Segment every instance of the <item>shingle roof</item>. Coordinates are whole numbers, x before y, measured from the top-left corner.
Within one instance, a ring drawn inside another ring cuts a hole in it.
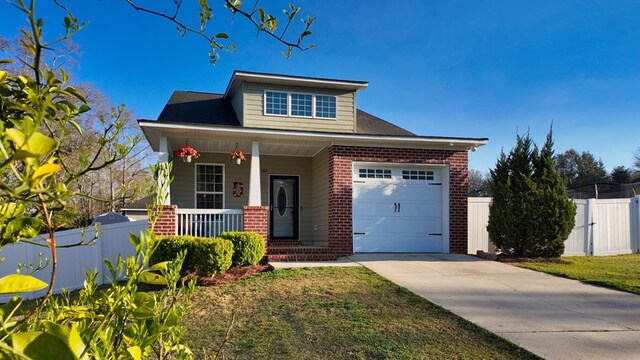
[[[230,102],[224,99],[222,94],[218,94],[188,91],[183,91],[175,90],[159,116],[157,121],[164,122],[176,122],[223,125],[240,126],[240,123]]]
[[[234,110],[229,100],[223,98],[223,94],[218,94],[176,90],[172,95],[162,111],[158,118],[158,122],[170,122],[219,125],[232,126],[241,126]],[[402,128],[368,113],[359,109],[357,111],[357,134],[376,135],[405,136],[414,136],[416,135]]]

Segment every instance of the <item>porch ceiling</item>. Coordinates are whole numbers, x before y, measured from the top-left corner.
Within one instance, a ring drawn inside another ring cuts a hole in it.
[[[230,137],[224,138],[214,138],[216,139],[193,137],[186,136],[184,137],[168,137],[169,150],[172,152],[184,145],[187,140],[189,144],[200,152],[219,153],[229,153],[236,148],[247,154],[251,154],[252,145],[252,141],[247,139]],[[291,156],[312,157],[329,144],[315,143],[288,143],[285,141],[280,142],[264,141],[260,141],[260,155],[276,155]]]

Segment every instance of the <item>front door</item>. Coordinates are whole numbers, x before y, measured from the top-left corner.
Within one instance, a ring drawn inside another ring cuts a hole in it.
[[[283,176],[275,175],[270,177],[270,239],[298,239],[298,176]]]

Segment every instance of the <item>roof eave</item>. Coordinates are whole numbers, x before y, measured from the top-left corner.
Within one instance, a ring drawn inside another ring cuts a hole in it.
[[[243,81],[256,82],[261,82],[271,84],[279,84],[299,86],[323,87],[328,88],[354,91],[368,88],[368,82],[362,81],[357,81],[330,79],[303,77],[276,74],[258,73],[242,71],[234,71],[223,96],[228,99],[234,96]]]
[[[155,152],[158,148],[158,140],[162,133],[169,135],[173,133],[183,133],[191,131],[201,136],[230,135],[241,136],[254,139],[265,138],[276,138],[293,140],[314,141],[321,141],[337,145],[388,146],[408,146],[416,148],[430,148],[464,150],[473,150],[488,143],[488,138],[476,138],[412,136],[376,135],[349,134],[322,132],[312,132],[266,129],[235,127],[226,127],[192,124],[181,124],[143,120],[137,121]]]

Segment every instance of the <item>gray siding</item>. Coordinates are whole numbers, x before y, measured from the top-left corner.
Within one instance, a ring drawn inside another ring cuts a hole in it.
[[[261,191],[263,205],[269,205],[269,175],[292,175],[299,176],[299,189],[300,221],[299,228],[300,240],[304,245],[327,246],[328,208],[328,151],[324,150],[313,158],[303,157],[277,156],[264,155],[260,157]],[[249,153],[247,161],[238,166],[229,162],[229,153],[203,153],[201,157],[190,163],[185,163],[175,157],[173,169],[174,180],[171,186],[171,203],[176,205],[180,208],[195,208],[195,165],[199,163],[219,164],[224,166],[224,207],[228,209],[239,209],[248,204],[250,164],[251,160]],[[242,182],[244,186],[244,195],[240,197],[232,197],[233,182]]]
[[[318,131],[344,133],[354,133],[356,129],[355,116],[356,112],[355,103],[355,92],[347,91],[324,89],[320,89],[301,87],[287,87],[275,85],[266,85],[250,83],[244,83],[244,107],[243,126],[248,127],[260,128],[281,129],[305,131]],[[318,119],[298,117],[276,116],[270,116],[264,115],[264,90],[270,90],[316,94],[329,95],[334,95],[337,97],[336,110],[336,119]]]
[[[243,126],[244,104],[244,85],[242,85],[236,94],[231,100],[231,102],[232,106],[241,125],[242,126]]]

